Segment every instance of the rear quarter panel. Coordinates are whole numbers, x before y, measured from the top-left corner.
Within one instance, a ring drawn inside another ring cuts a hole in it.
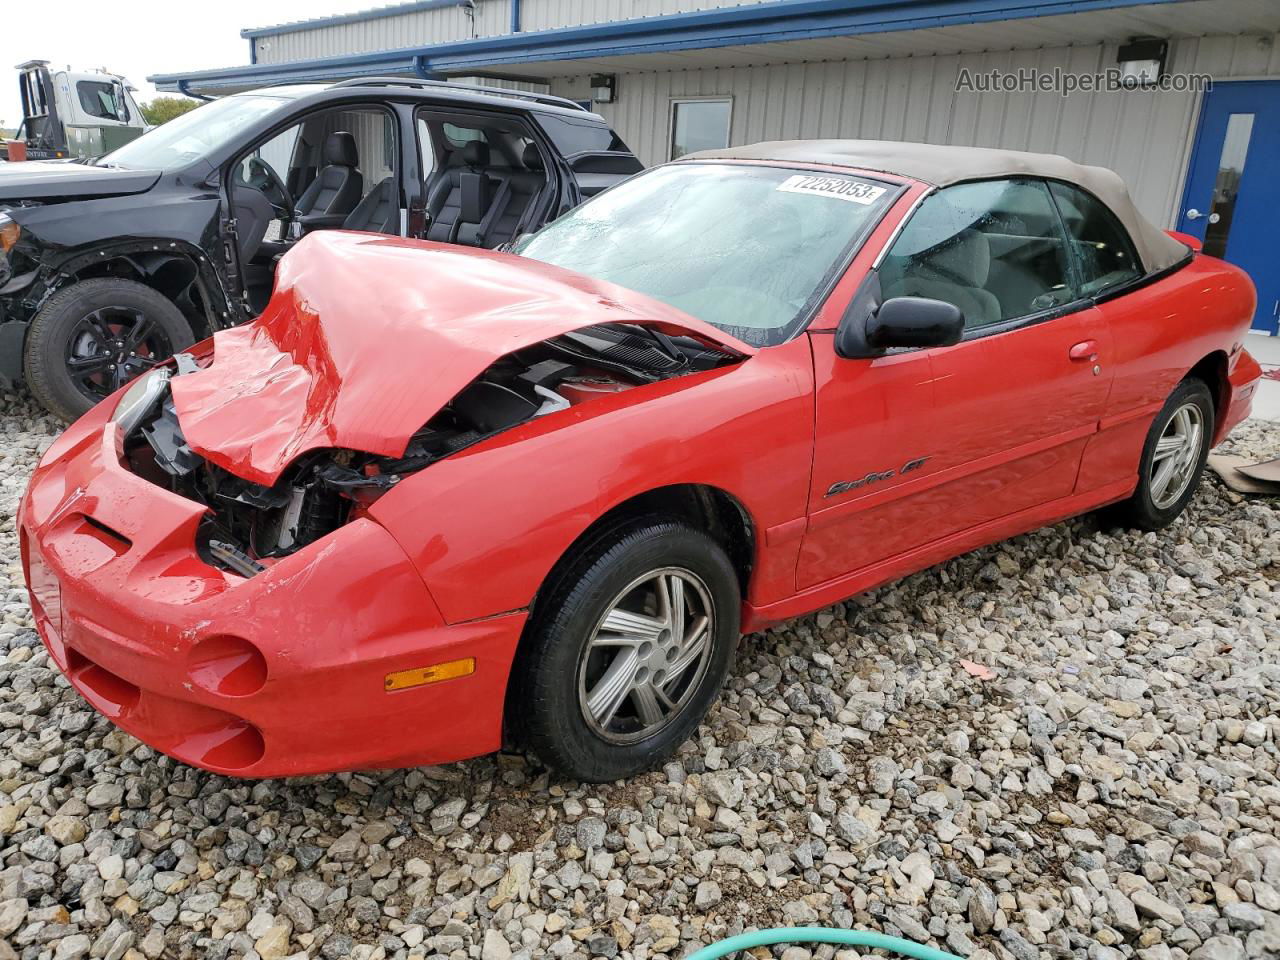
[[[1098,304],[1111,330],[1113,383],[1098,432],[1087,445],[1076,490],[1083,492],[1132,475],[1135,481],[1142,449],[1150,424],[1175,386],[1201,361],[1214,356],[1225,370],[1229,358],[1238,354],[1256,305],[1253,284],[1243,271],[1220,260],[1197,253],[1189,264],[1133,292]],[[1215,397],[1222,426],[1221,397]]]
[[[541,418],[421,471],[375,502],[370,514],[390,531],[420,570],[445,619],[453,624],[526,607],[558,559],[589,526],[611,508],[639,494],[672,484],[693,483],[714,486],[737,498],[751,517],[756,543],[750,601],[767,602],[794,593],[795,561],[806,508],[813,441],[812,364],[808,339],[803,337],[763,351],[733,367],[643,386]]]

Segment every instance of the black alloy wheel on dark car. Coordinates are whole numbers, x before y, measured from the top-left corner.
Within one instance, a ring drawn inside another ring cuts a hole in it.
[[[35,318],[28,333],[24,365],[28,383],[39,401],[64,420],[73,420],[131,380],[195,341],[194,333],[180,310],[160,293],[137,282],[115,278],[97,278],[76,283],[53,296]]]

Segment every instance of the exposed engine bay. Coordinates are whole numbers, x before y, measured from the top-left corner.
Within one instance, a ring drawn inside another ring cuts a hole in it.
[[[153,391],[146,412],[129,423],[124,441],[125,464],[137,475],[210,509],[198,532],[196,548],[206,563],[249,578],[277,559],[295,552],[349,521],[405,477],[466,448],[528,421],[640,385],[719,367],[740,359],[689,337],[670,337],[653,328],[627,324],[608,324],[576,330],[500,358],[459,393],[411,437],[402,456],[393,458],[346,449],[315,449],[298,457],[272,487],[251,482],[205,460],[186,443],[167,381],[198,368],[190,354],[177,354],[173,372]]]

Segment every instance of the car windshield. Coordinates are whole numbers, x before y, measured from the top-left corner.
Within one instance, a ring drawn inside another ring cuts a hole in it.
[[[890,185],[859,176],[745,164],[682,163],[658,168],[605,192],[516,245],[516,253],[586,274],[654,297],[756,346],[779,344],[795,334],[826,287],[826,281],[883,212],[895,192]]]
[[[181,167],[214,151],[243,130],[245,126],[289,102],[288,98],[256,95],[236,95],[213,101],[173,119],[101,158],[97,162],[102,165],[139,169],[169,170]]]

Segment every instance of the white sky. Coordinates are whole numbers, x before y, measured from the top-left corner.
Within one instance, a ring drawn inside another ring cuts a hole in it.
[[[146,75],[248,64],[248,41],[239,35],[240,29],[349,12],[387,4],[392,0],[264,0],[99,0],[0,0],[0,33],[5,40],[0,69],[0,127],[15,128],[22,117],[15,64],[30,59],[47,59],[56,68],[95,69],[103,67],[125,76],[137,89],[134,96],[142,103],[158,94],[145,80]]]

